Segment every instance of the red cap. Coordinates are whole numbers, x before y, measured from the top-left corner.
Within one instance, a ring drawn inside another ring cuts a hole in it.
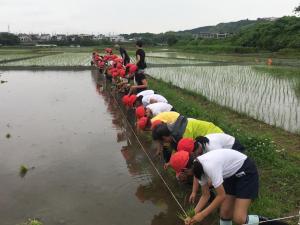
[[[138,122],[138,127],[143,130],[144,130],[147,124],[148,120],[148,118],[147,117],[143,117],[139,119]]]
[[[129,74],[131,74],[135,73],[138,69],[138,68],[135,64],[131,64],[133,65],[129,67]]]
[[[177,149],[178,153],[180,151],[185,151],[189,153],[192,153],[194,149],[194,143],[195,143],[193,139],[191,138],[182,138],[178,143]]]
[[[106,47],[105,52],[110,53],[112,53],[112,49],[111,48],[107,48]]]
[[[169,163],[171,167],[175,170],[176,174],[177,177],[182,170],[182,169],[186,168],[187,164],[189,160],[189,153],[185,151],[181,151],[174,153],[171,157]]]
[[[104,67],[105,64],[102,60],[99,64],[99,67]]]
[[[117,77],[119,75],[117,71],[115,71],[112,73],[112,77]]]
[[[122,97],[122,101],[124,105],[128,105],[129,103],[130,98],[129,100],[130,96],[128,95],[126,95]]]
[[[145,110],[144,106],[140,106],[136,108],[136,117],[139,119],[145,116]]]
[[[136,95],[132,95],[129,97],[129,101],[128,105],[129,107],[133,107],[133,105],[135,102],[137,98],[137,96]]]
[[[120,69],[119,71],[119,75],[124,78],[126,74],[126,71],[124,69]]]
[[[122,64],[118,62],[116,66],[117,69],[122,69],[123,67],[123,65]]]
[[[126,68],[130,68],[133,64],[134,65],[136,64],[128,63],[126,66]]]
[[[158,125],[162,123],[162,121],[160,120],[156,120],[152,122],[151,128],[152,130]]]

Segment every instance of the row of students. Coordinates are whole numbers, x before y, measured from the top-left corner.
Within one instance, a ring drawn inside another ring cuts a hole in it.
[[[193,224],[200,222],[218,208],[220,209],[220,225],[231,225],[233,222],[238,225],[247,224],[260,224],[263,220],[265,224],[285,224],[281,222],[266,222],[267,218],[256,215],[248,215],[248,209],[252,201],[258,196],[259,184],[259,176],[254,162],[244,154],[245,149],[236,138],[224,133],[222,129],[211,122],[188,118],[174,111],[173,106],[169,104],[167,99],[151,90],[147,90],[148,84],[136,82],[130,89],[127,95],[123,96],[122,101],[126,107],[135,108],[135,114],[137,118],[137,125],[139,129],[152,132],[152,139],[158,143],[158,153],[162,152],[165,160],[165,168],[171,167],[175,170],[177,178],[181,181],[185,181],[192,177],[193,183],[192,191],[189,200],[194,203],[200,185],[201,187],[201,196],[195,208],[195,217],[185,219],[185,225]],[[144,74],[142,69],[135,67],[129,64],[130,75],[136,79],[140,72]],[[209,203],[211,196],[211,187],[213,187],[216,193],[216,197]]]

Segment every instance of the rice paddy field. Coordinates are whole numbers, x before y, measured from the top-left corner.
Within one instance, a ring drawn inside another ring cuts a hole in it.
[[[2,64],[4,66],[16,66],[25,67],[30,66],[28,67],[35,66],[40,66],[44,67],[51,66],[89,66],[90,64],[91,57],[90,53],[63,53],[59,54],[51,55],[48,56],[35,58],[24,60],[10,62]]]
[[[297,92],[297,88],[299,84],[299,79],[294,77],[279,78],[272,76],[265,72],[260,72],[255,70],[250,66],[237,65],[225,66],[216,65],[214,66],[194,66],[172,67],[149,68],[146,72],[153,77],[171,83],[176,86],[185,89],[198,93],[208,98],[209,100],[230,108],[238,112],[272,125],[294,133],[300,133],[300,98]]]

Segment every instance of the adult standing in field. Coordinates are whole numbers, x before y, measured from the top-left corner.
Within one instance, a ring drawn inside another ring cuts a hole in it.
[[[138,68],[138,73],[143,73],[146,67],[147,67],[145,59],[146,55],[145,52],[142,47],[143,47],[143,44],[141,40],[138,40],[136,43],[136,49],[137,47],[136,56],[136,64]]]
[[[115,46],[116,50],[119,50],[121,56],[123,60],[123,65],[126,66],[129,62],[130,64],[130,58],[127,52],[124,48],[117,44]]]

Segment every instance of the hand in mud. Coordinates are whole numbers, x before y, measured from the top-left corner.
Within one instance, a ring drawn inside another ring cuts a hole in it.
[[[196,194],[197,193],[192,192],[189,198],[189,203],[194,203],[195,202]]]

